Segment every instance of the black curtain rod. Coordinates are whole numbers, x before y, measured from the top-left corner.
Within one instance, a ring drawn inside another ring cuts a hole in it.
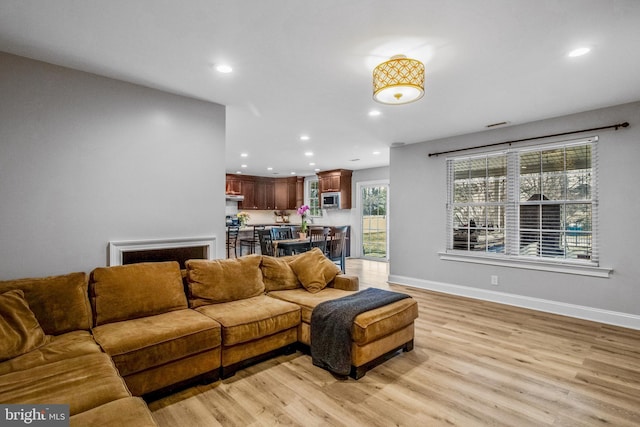
[[[629,122],[624,122],[613,125],[581,130],[572,131],[541,136],[536,137],[532,137],[514,140],[483,145],[471,147],[439,152],[433,153],[428,154],[429,157],[435,156],[474,149],[491,147],[501,145],[508,144],[510,145],[514,143],[527,141],[547,138],[567,135],[579,133],[596,131],[614,128],[617,130],[622,127],[625,128],[629,126]]]

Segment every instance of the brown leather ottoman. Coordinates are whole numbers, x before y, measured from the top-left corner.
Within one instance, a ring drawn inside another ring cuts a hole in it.
[[[354,320],[351,333],[352,339],[352,364],[350,376],[357,379],[365,375],[368,370],[384,361],[399,350],[411,351],[413,347],[414,331],[414,321],[418,316],[418,307],[416,301],[412,298],[408,298],[359,314]],[[269,296],[298,304],[302,309],[302,320],[298,332],[298,341],[308,347],[310,343],[310,330],[311,314],[315,306],[322,302],[353,294],[354,292],[331,288],[326,288],[314,294],[302,289],[275,291],[269,292]]]

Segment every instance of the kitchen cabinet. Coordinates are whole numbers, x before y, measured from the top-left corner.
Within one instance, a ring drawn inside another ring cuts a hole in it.
[[[242,190],[241,185],[242,181],[239,177],[235,175],[227,174],[226,177],[226,186],[225,193],[228,195],[238,195],[242,194]]]
[[[275,209],[281,210],[296,209],[297,196],[296,193],[297,185],[296,187],[297,177],[291,177],[289,178],[285,178],[275,179]]]
[[[255,193],[256,209],[261,210],[268,210],[277,209],[275,202],[275,197],[274,182],[270,179],[257,179],[255,185]]]
[[[298,207],[302,206],[304,203],[304,177],[297,177],[296,182],[296,199],[295,206]]]
[[[245,209],[257,209],[256,197],[255,192],[255,181],[246,179],[243,179],[241,183],[241,193],[244,197],[244,200],[240,201],[237,208],[244,210]]]
[[[304,177],[273,178],[245,175],[240,175],[226,174],[226,194],[231,195],[244,195],[244,200],[238,203],[238,208],[242,210],[293,210],[303,204],[304,190]]]
[[[325,171],[317,173],[319,184],[319,190],[320,194],[330,192],[340,192],[340,209],[351,209],[351,196],[352,170],[337,169],[335,170]]]

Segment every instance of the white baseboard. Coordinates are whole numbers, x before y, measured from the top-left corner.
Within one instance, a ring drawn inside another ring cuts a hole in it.
[[[627,313],[611,311],[590,307],[506,293],[451,284],[431,281],[396,275],[389,275],[387,282],[401,285],[478,299],[551,313],[623,327],[640,330],[640,316]]]

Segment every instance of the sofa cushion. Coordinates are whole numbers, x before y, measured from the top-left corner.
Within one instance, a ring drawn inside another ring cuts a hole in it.
[[[46,337],[36,318],[24,298],[24,294],[22,290],[11,290],[0,295],[0,361],[4,361],[24,354],[38,348],[46,343]]]
[[[119,375],[109,356],[103,353],[96,353],[63,360],[21,371],[12,372],[2,376],[0,382],[0,402],[7,404],[70,404],[70,416],[86,411],[111,401],[131,396],[123,380]]]
[[[250,255],[239,258],[216,260],[188,260],[186,264],[190,306],[195,308],[203,305],[220,303],[254,297],[264,293],[265,288],[260,267],[262,257],[258,255]]]
[[[89,330],[91,326],[91,309],[87,292],[87,278],[85,273],[80,272],[63,275],[40,278],[27,278],[0,282],[0,293],[19,288],[23,291],[30,308],[38,320],[45,334],[57,335],[76,330]]]
[[[350,295],[352,295],[354,292],[328,287],[316,293],[311,293],[303,288],[292,290],[274,291],[269,293],[267,296],[293,303],[301,307],[301,318],[302,322],[309,323],[311,322],[311,314],[316,305],[322,302],[331,300]]]
[[[47,341],[44,345],[23,355],[10,359],[0,363],[0,375],[15,371],[24,370],[54,362],[87,354],[103,352],[88,331],[74,331],[55,336],[50,335],[46,337]]]
[[[312,293],[318,292],[326,287],[328,283],[332,281],[341,271],[339,267],[327,258],[319,248],[315,248],[295,257],[290,263],[292,269],[306,290]]]
[[[90,289],[91,301],[94,311],[94,326],[120,321],[154,315],[187,308],[187,304],[179,264],[172,262],[156,262],[132,264],[110,267],[102,267],[94,269],[90,277]]]
[[[287,256],[281,257],[263,256],[261,267],[266,292],[277,290],[296,289],[303,286],[289,264],[297,256]]]
[[[89,426],[112,427],[132,426],[139,427],[151,427],[158,426],[144,400],[139,397],[129,397],[109,402],[97,407],[70,417],[69,422],[69,427],[85,427]]]
[[[219,347],[221,342],[220,324],[207,317],[190,309],[184,309],[157,315],[97,326],[93,331],[95,339],[100,345],[113,359],[120,372],[124,376],[157,366],[214,348]]]
[[[264,337],[298,326],[300,322],[300,309],[297,305],[261,295],[256,297],[234,301],[222,304],[216,304],[199,307],[197,311],[219,322],[223,326],[222,334],[224,346],[230,346]]]
[[[388,334],[392,331],[396,331],[412,323],[418,316],[418,306],[416,301],[412,298],[406,298],[360,314],[355,317],[352,332],[352,340],[356,343],[360,345],[374,341]]]

